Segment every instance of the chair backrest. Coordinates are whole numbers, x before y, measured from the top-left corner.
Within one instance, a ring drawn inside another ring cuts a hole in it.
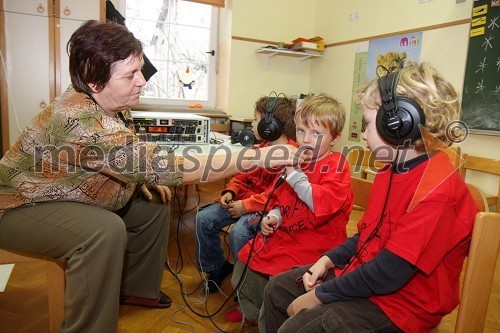
[[[372,188],[373,182],[368,180],[355,177],[351,177],[351,183],[353,191],[354,201],[354,205],[364,210],[367,207],[371,192]]]
[[[455,333],[483,332],[488,305],[496,264],[499,246],[500,234],[500,214],[488,212],[481,212],[476,215],[471,242],[462,288],[455,327]]]
[[[467,186],[473,198],[477,205],[480,212],[487,212],[489,211],[489,207],[485,196],[483,192],[476,186],[472,184],[467,184]]]
[[[384,163],[376,161],[374,156],[369,149],[360,150],[362,149],[353,149],[348,152],[347,159],[353,173],[359,173],[361,179],[367,179],[368,174],[374,174],[378,169],[384,165]]]
[[[452,146],[441,149],[440,150],[444,152],[448,155],[449,158],[451,163],[455,169],[460,169],[462,163],[461,148],[462,147],[456,146]]]
[[[481,157],[466,154],[462,154],[462,164],[459,170],[461,177],[465,179],[468,170],[487,173],[493,175],[500,176],[500,160]],[[488,205],[496,205],[496,212],[500,212],[500,181],[499,181],[497,193],[495,194],[486,194]]]

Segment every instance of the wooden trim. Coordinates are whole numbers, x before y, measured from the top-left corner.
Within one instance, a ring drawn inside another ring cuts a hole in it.
[[[8,118],[9,110],[7,82],[7,74],[4,70],[7,61],[6,50],[5,18],[3,8],[3,1],[0,1],[0,9],[1,13],[0,18],[0,51],[2,55],[4,63],[0,67],[0,127],[1,125],[0,131],[1,135],[0,140],[1,145],[0,150],[0,158],[9,148],[9,116]]]
[[[231,118],[231,115],[226,114],[212,113],[194,113],[197,115],[210,118],[223,118],[227,119]]]
[[[186,0],[192,2],[204,4],[210,5],[218,7],[224,7],[225,3],[225,0]]]
[[[59,28],[56,29],[56,25],[59,26],[60,22],[59,16],[60,0],[54,0],[52,1],[48,1],[49,13],[48,25],[49,35],[49,77],[50,99],[47,103],[47,105],[55,101],[55,97],[60,95],[60,57],[58,48],[60,43]]]
[[[277,42],[265,40],[256,39],[243,37],[236,36],[232,36],[233,41],[234,40],[238,40],[250,42],[259,43],[265,44],[278,45],[279,42]]]
[[[99,19],[101,22],[105,22],[106,20],[106,0],[100,0],[99,8],[100,6],[99,13]]]
[[[453,26],[465,24],[469,24],[471,19],[462,19],[464,20],[459,20],[445,23],[416,28],[389,33],[378,35],[367,37],[356,39],[334,43],[326,44],[325,47],[331,47],[344,45],[349,44],[362,42],[371,40],[376,39],[389,37],[412,33],[416,32],[425,31],[443,28]]]
[[[388,37],[417,32],[438,29],[442,28],[470,23],[470,19],[464,19],[460,20],[444,23],[422,27],[405,30],[389,33],[350,40],[334,43],[326,44],[325,47],[331,47],[349,44],[362,42],[371,40],[375,39]],[[250,38],[238,36],[232,36],[232,40],[237,40],[265,44],[273,45],[277,45],[280,43],[272,41]]]

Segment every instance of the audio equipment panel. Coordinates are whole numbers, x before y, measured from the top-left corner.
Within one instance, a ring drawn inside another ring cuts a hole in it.
[[[210,131],[210,118],[188,113],[179,113],[164,111],[132,111],[132,116],[137,135],[143,140],[160,144],[208,144]]]

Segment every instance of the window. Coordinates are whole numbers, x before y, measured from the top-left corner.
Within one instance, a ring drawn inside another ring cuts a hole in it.
[[[141,104],[160,104],[176,106],[185,106],[198,103],[210,108],[215,105],[216,67],[216,57],[212,54],[212,50],[216,50],[218,9],[214,6],[179,0],[126,0],[126,4],[120,7],[126,18],[126,25],[144,45],[144,51],[146,55],[156,68],[158,72],[150,78],[142,93]]]

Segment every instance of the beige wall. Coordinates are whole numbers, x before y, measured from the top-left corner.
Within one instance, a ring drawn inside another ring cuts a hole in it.
[[[250,1],[240,0],[232,0],[233,15],[232,30],[232,35],[235,36],[267,40],[288,42],[300,36],[307,37],[314,33],[314,24],[315,0],[254,0]]]
[[[271,91],[282,92],[289,96],[299,95],[301,93],[308,93],[310,84],[310,62],[319,60],[307,60],[300,63],[300,69],[297,65],[297,59],[278,56],[269,59],[267,70],[265,66],[265,56],[254,52],[259,48],[268,44],[263,43],[243,41],[233,38],[235,37],[277,42],[281,41],[288,42],[300,36],[307,37],[314,37],[314,5],[315,1],[303,0],[257,0],[253,1],[237,0],[229,0],[232,11],[232,22],[231,33],[232,37],[231,48],[228,98],[228,107],[225,111],[235,117],[253,117],[253,107],[256,100],[261,96],[268,95]]]
[[[325,39],[329,43],[333,43],[384,34],[426,26],[445,23],[471,17],[472,0],[458,4],[453,0],[430,0],[422,4],[418,4],[418,0],[406,0],[402,1],[388,0],[379,0],[375,1],[357,0],[346,1],[338,0],[316,0],[315,28]],[[353,11],[358,11],[360,19],[349,22],[348,17]]]
[[[457,4],[453,1],[442,1],[434,0],[421,4],[415,1],[391,1],[387,0],[371,1],[359,1],[317,0],[317,8],[315,23],[316,33],[324,37],[327,43],[336,43],[406,30],[422,28],[471,18],[472,0]],[[430,61],[461,93],[463,86],[463,82],[467,53],[469,24],[462,24],[448,27],[423,31],[421,61]],[[354,61],[355,53],[361,42],[328,48],[323,60],[311,64],[311,91],[322,91],[330,93],[340,99],[349,110],[351,104]],[[462,152],[483,157],[500,159],[499,136],[471,134],[466,141],[461,144]],[[476,184],[489,193],[496,193],[498,189],[498,178],[487,177],[474,173],[466,180]],[[358,10],[360,19],[348,23],[348,14]],[[358,143],[347,141],[347,131],[344,132],[340,145],[350,145]]]
[[[263,55],[255,54],[255,50],[264,44],[235,40],[234,36],[279,42],[283,41],[287,42],[299,36],[308,37],[317,35],[322,36],[327,44],[350,41],[414,29],[423,30],[423,37],[421,59],[433,63],[458,90],[462,90],[468,42],[468,23],[430,30],[424,30],[428,27],[462,20],[470,18],[473,0],[468,0],[458,4],[454,1],[431,0],[419,5],[417,0],[405,1],[381,0],[376,1],[304,0],[256,0],[252,1],[226,0],[232,2],[231,53],[227,112],[235,116],[251,116],[252,106],[256,98],[273,90],[282,91],[290,95],[306,92],[326,92],[338,98],[349,111],[351,105],[354,62],[355,53],[362,47],[363,43],[351,43],[327,48],[323,58],[304,61],[299,73],[296,69],[295,59],[273,57],[269,61],[269,68],[265,70]],[[464,153],[493,158],[500,159],[499,137],[475,134],[471,134],[461,146]],[[474,175],[472,181],[488,192],[496,194],[498,183],[490,178]],[[358,144],[347,140],[347,131],[344,131],[343,138],[337,146]],[[349,22],[348,17],[353,11],[358,11],[360,19]]]

